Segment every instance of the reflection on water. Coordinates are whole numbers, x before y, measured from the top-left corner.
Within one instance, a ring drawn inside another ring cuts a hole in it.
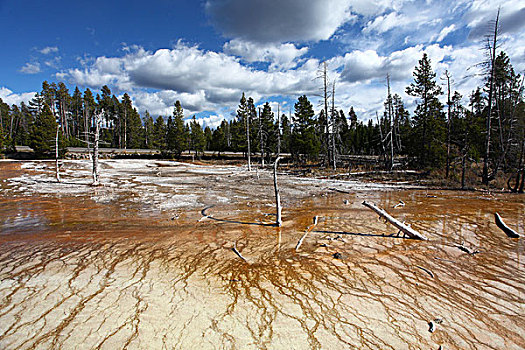
[[[525,281],[522,240],[508,239],[494,224],[492,215],[497,210],[510,226],[523,234],[525,225],[524,198],[516,195],[414,190],[392,191],[360,191],[344,194],[327,191],[312,198],[299,198],[284,208],[282,229],[265,225],[274,220],[270,197],[255,201],[249,191],[237,188],[235,193],[246,198],[235,203],[217,203],[201,215],[202,207],[176,212],[142,213],[140,206],[128,208],[118,200],[103,204],[82,196],[54,198],[34,196],[0,197],[2,220],[0,243],[0,348],[132,348],[136,349],[189,348],[299,348],[416,349],[510,349],[525,349]],[[424,242],[390,236],[398,232],[360,204],[364,199],[374,202],[397,218],[410,224],[430,239]],[[295,247],[316,214],[320,221],[296,252]],[[231,249],[235,245],[247,262],[239,258]],[[478,254],[468,254],[457,246],[467,247]],[[401,200],[407,205],[393,208]]]

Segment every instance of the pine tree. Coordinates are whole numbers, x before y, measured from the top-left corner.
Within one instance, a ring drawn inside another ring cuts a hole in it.
[[[175,103],[173,113],[173,118],[170,126],[168,126],[168,149],[172,152],[178,157],[182,154],[182,152],[188,148],[188,134],[184,124],[184,114],[183,109],[178,99]]]
[[[167,148],[166,140],[167,138],[167,127],[163,117],[162,116],[158,116],[154,123],[152,144],[153,148],[161,150],[166,150]]]
[[[194,151],[196,156],[200,156],[204,151],[206,144],[206,140],[204,132],[201,125],[196,121],[196,117],[194,115],[190,123],[190,148]]]
[[[43,110],[36,118],[31,129],[31,136],[30,147],[34,150],[36,157],[54,156],[55,144],[55,139],[57,127],[57,123],[55,117],[52,113],[51,110],[47,104],[45,104]],[[60,138],[59,145],[60,145],[59,152],[62,156],[65,152],[64,143],[60,132],[59,140]]]
[[[154,148],[153,144],[154,136],[154,121],[147,110],[145,111],[144,120],[144,144],[145,148],[150,149]]]
[[[418,98],[419,102],[416,108],[414,118],[414,125],[412,137],[412,154],[416,156],[420,166],[427,167],[431,166],[436,167],[440,166],[444,162],[446,151],[444,148],[445,126],[445,120],[442,111],[442,105],[438,98],[442,93],[441,87],[435,81],[436,73],[433,72],[428,56],[425,52],[414,72],[414,82],[409,85],[406,89],[407,94]]]
[[[319,138],[316,131],[316,121],[314,117],[314,112],[312,104],[307,99],[306,95],[299,97],[298,102],[294,104],[295,111],[294,122],[294,126],[291,137],[291,151],[293,156],[297,161],[300,157],[300,155],[304,155],[310,160],[317,159],[321,145]]]

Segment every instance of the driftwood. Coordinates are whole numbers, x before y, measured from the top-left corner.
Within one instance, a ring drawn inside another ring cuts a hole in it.
[[[392,207],[395,208],[393,209],[400,207],[404,207],[405,205],[405,203],[401,200],[399,200],[399,203]]]
[[[497,212],[493,215],[495,215],[495,220],[496,224],[500,229],[504,231],[507,236],[511,238],[520,238],[520,235],[515,231],[507,226],[503,221],[499,214]]]
[[[474,255],[480,253],[480,251],[478,250],[473,249],[469,248],[464,245],[456,244],[455,246],[459,249],[469,254],[470,255]]]
[[[313,229],[317,224],[318,222],[318,216],[315,216],[313,219],[313,224],[307,228],[306,232],[304,234],[300,239],[297,244],[295,248],[296,251],[299,251],[298,250],[302,244],[302,243],[305,238]]]
[[[393,225],[406,235],[414,239],[427,240],[427,238],[418,232],[407,225],[399,221],[390,215],[385,211],[374,204],[364,201],[362,204],[374,211],[379,215],[384,218]]]
[[[416,267],[422,270],[428,274],[433,278],[434,278],[434,274],[429,270],[421,266],[417,265],[416,266]]]
[[[248,263],[248,260],[242,256],[242,254],[237,250],[236,246],[236,242],[234,242],[232,249],[232,250],[237,256],[243,260]]]

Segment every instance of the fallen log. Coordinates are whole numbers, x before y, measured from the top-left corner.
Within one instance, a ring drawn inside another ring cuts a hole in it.
[[[407,225],[399,221],[390,215],[385,211],[374,204],[364,201],[362,204],[369,208],[385,219],[397,228],[406,235],[410,237],[410,238],[422,240],[427,240],[427,238],[418,232]]]
[[[493,215],[495,215],[495,220],[496,224],[500,229],[504,231],[507,236],[511,238],[520,238],[520,234],[519,234],[515,231],[506,225],[503,221],[499,214],[497,212]]]
[[[295,250],[298,251],[298,250],[306,236],[310,233],[317,224],[318,220],[318,216],[315,216],[313,219],[313,224],[307,228],[306,232],[304,234],[300,239],[297,244]]]

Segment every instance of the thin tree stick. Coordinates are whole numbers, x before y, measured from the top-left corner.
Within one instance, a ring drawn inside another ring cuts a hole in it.
[[[243,257],[241,253],[237,250],[236,246],[236,242],[234,242],[234,244],[232,248],[232,250],[237,256],[243,260],[248,263],[247,259]]]
[[[295,249],[296,251],[297,252],[306,236],[310,233],[317,224],[318,222],[318,216],[315,216],[313,219],[313,224],[307,228],[306,232],[304,234],[300,239],[297,244]]]
[[[277,180],[277,171],[278,163],[281,158],[282,157],[277,157],[274,164],[274,172],[273,176],[274,184],[275,195],[276,207],[276,225],[277,227],[281,227],[282,223],[281,212],[282,214],[282,209],[280,201],[280,197],[278,185]]]
[[[61,182],[60,176],[59,157],[59,130],[60,124],[57,124],[56,134],[55,143],[55,162],[56,178],[57,182]]]
[[[384,218],[402,232],[410,237],[410,238],[424,240],[428,239],[415,230],[394,218],[385,211],[377,207],[375,204],[364,201],[362,204],[376,212],[379,215]]]
[[[506,225],[503,221],[499,214],[497,212],[493,215],[495,215],[495,220],[496,224],[500,229],[504,231],[507,236],[511,238],[520,238],[520,234],[519,234],[515,231]]]

